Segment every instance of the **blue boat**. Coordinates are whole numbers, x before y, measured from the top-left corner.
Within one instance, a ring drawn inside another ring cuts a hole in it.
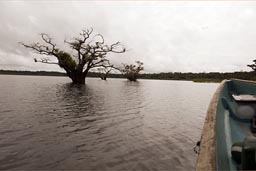
[[[219,170],[256,170],[256,118],[256,82],[234,79],[232,80],[226,80],[222,81],[213,96],[209,105],[203,129],[200,146],[200,150],[197,161],[196,168],[197,171]]]

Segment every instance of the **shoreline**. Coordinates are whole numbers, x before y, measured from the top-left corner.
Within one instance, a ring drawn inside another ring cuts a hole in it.
[[[190,73],[170,72],[168,73],[146,73],[140,74],[139,78],[138,79],[161,80],[175,80],[188,81],[192,81],[196,83],[219,83],[223,80],[226,79],[230,79],[234,78],[239,79],[256,81],[256,73],[254,72],[245,72],[221,73],[217,72],[203,73]],[[0,70],[0,75],[18,75],[39,76],[56,76],[67,77],[65,73],[53,71],[27,71],[5,70]],[[126,78],[121,74],[113,74],[113,73],[108,75],[108,78]],[[89,72],[87,77],[99,77],[99,74],[95,72]]]

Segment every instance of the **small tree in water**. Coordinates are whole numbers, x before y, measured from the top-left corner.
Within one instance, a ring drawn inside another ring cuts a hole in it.
[[[55,43],[53,43],[52,38],[48,35],[43,33],[39,35],[41,35],[42,43],[37,42],[29,45],[24,43],[21,43],[24,47],[32,49],[35,52],[45,56],[38,60],[35,58],[35,62],[39,62],[49,64],[57,64],[66,71],[68,77],[70,77],[75,84],[85,84],[85,79],[90,69],[98,67],[108,67],[109,62],[106,58],[106,55],[111,52],[116,53],[124,53],[126,50],[123,45],[119,42],[110,45],[106,45],[103,36],[99,34],[92,36],[93,29],[86,29],[81,32],[79,37],[75,38],[71,41],[63,41],[69,45],[71,49],[75,50],[76,54],[71,54],[57,48]],[[58,62],[54,62],[47,58],[46,56],[51,56],[56,58]]]
[[[107,80],[108,74],[112,71],[113,67],[101,67],[97,69],[98,71],[99,77],[103,80]]]
[[[252,68],[253,71],[256,72],[256,60],[253,60],[254,63],[246,66],[248,66],[248,67]]]
[[[124,68],[120,70],[126,77],[129,81],[136,81],[139,75],[139,72],[143,70],[144,69],[142,65],[143,65],[143,63],[139,61],[134,62],[137,64],[133,64],[127,65],[129,64],[123,64],[123,66]]]

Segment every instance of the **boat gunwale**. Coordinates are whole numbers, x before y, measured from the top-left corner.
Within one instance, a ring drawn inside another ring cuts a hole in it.
[[[219,99],[220,94],[226,82],[230,80],[225,79],[220,83],[211,99],[207,112],[206,117],[204,124],[202,133],[201,138],[200,152],[197,159],[196,168],[197,171],[213,170],[217,170],[216,161],[216,117],[217,107]],[[236,81],[248,83],[256,84],[256,81],[237,79],[229,79],[232,81]]]
[[[201,139],[200,147],[200,151],[197,159],[196,168],[197,171],[214,170],[216,170],[216,112],[220,94],[227,80],[223,80],[218,87],[215,92],[211,99],[207,112],[206,117],[203,128]]]

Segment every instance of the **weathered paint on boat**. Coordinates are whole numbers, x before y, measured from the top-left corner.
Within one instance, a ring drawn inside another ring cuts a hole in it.
[[[250,129],[250,123],[246,122],[241,122],[235,119],[231,115],[232,112],[230,110],[226,109],[222,102],[222,99],[225,98],[230,106],[231,110],[235,111],[239,103],[232,99],[232,94],[256,94],[256,83],[251,81],[239,80],[235,79],[233,80],[225,80],[221,82],[212,98],[210,103],[208,109],[202,133],[200,151],[197,161],[196,168],[197,171],[215,170],[237,170],[236,162],[232,160],[231,155],[231,147],[233,143],[243,141],[247,137],[254,136]],[[256,102],[246,102],[253,105]]]

